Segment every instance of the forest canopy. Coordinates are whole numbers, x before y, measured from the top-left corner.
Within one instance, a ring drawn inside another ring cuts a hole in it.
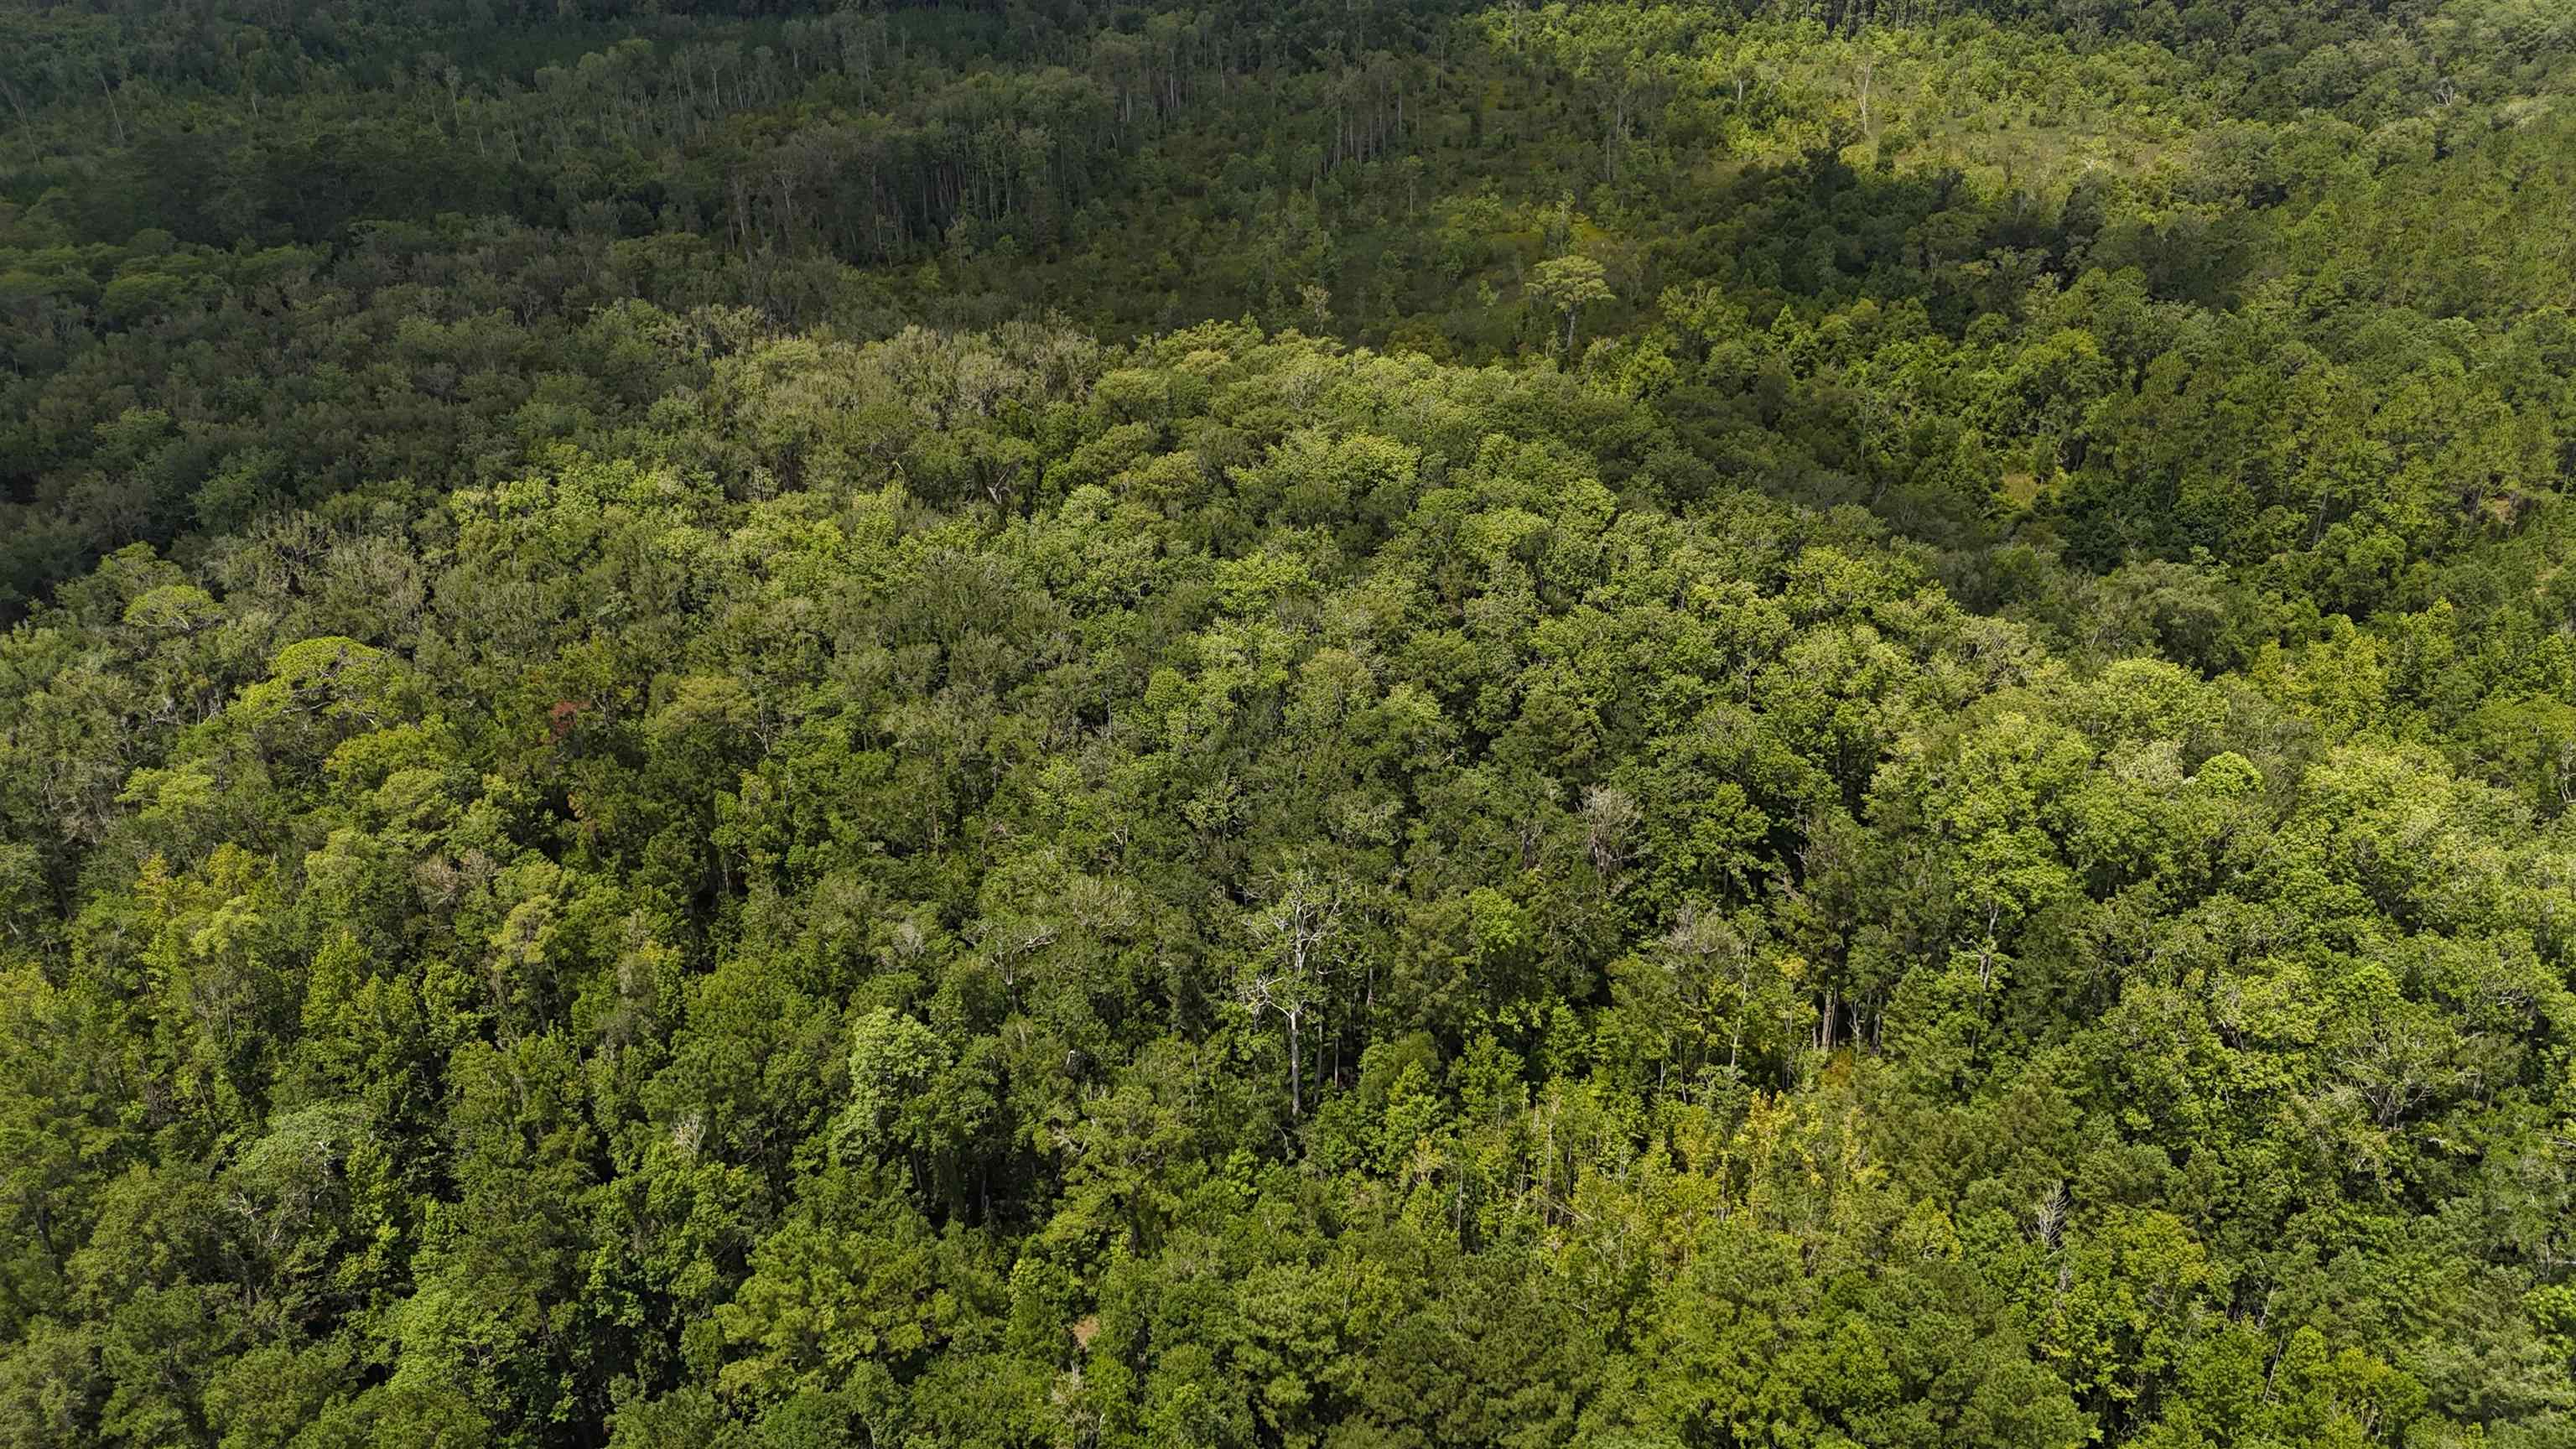
[[[1269,4],[0,0],[0,1446],[1168,1449],[2576,1446],[2576,539],[2562,494],[2576,455],[2576,13],[2559,0],[2099,5],[2096,0]]]

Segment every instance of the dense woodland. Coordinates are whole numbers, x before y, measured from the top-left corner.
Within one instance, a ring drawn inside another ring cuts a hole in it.
[[[817,4],[804,0],[0,0],[0,1446],[1203,1449],[2576,1446],[2576,316],[2576,10],[2564,0],[1843,0]]]

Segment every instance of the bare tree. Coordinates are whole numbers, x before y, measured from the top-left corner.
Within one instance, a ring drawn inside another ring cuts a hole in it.
[[[1257,1026],[1265,1014],[1278,1014],[1286,1030],[1293,1116],[1303,1116],[1303,1038],[1310,1029],[1320,1030],[1326,996],[1324,984],[1347,959],[1347,895],[1341,884],[1300,868],[1278,878],[1242,919],[1252,951],[1237,975],[1235,995]]]

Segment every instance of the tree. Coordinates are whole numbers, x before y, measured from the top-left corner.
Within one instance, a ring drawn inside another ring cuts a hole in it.
[[[1616,300],[1607,284],[1605,270],[1598,261],[1579,255],[1567,255],[1542,261],[1534,268],[1529,286],[1531,294],[1546,305],[1562,313],[1565,327],[1564,352],[1569,359],[1573,353],[1577,318],[1584,307]]]
[[[1257,1030],[1265,1014],[1276,1014],[1282,1023],[1287,1051],[1292,1118],[1304,1115],[1304,1046],[1310,1023],[1318,1026],[1329,1004],[1327,982],[1349,959],[1348,895],[1340,883],[1301,866],[1288,871],[1260,889],[1258,902],[1240,916],[1240,928],[1249,940],[1249,954],[1235,973],[1234,998]]]

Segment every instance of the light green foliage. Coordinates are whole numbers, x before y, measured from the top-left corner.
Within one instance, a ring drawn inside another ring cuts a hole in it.
[[[1600,263],[1588,257],[1573,255],[1548,259],[1534,267],[1529,287],[1533,296],[1564,316],[1566,328],[1564,347],[1569,356],[1573,352],[1576,322],[1585,307],[1615,300]]]
[[[1381,1436],[1393,1443],[1759,1436],[1776,1443],[2366,1442],[2490,1395],[2519,1417],[2561,1412],[2529,1375],[2554,1330],[2499,1304],[2546,1291],[2569,1182],[2554,1153],[2570,850],[2520,774],[2487,783],[2420,739],[2443,709],[2390,632],[2333,626],[2222,678],[1964,610],[1872,521],[1732,495],[1724,508],[1671,507],[1612,406],[1588,432],[1556,373],[1459,372],[1217,326],[1133,352],[1114,387],[1022,377],[1016,414],[1077,460],[1145,426],[1240,432],[1230,491],[1131,461],[1014,501],[916,498],[894,461],[766,498],[587,458],[452,502],[462,540],[409,631],[230,650],[207,717],[130,778],[84,908],[28,938],[7,1075],[23,1248],[9,1266],[18,1416],[105,1437],[209,1432],[542,1442],[562,1423],[735,1438],[908,1434],[935,1443]],[[298,630],[278,605],[154,581],[95,623],[162,650],[237,616]],[[924,362],[915,338],[855,350],[852,375]],[[2426,1212],[2464,1190],[2495,1206],[2474,1220]],[[262,782],[306,760],[324,787]]]
[[[903,6],[327,3],[283,20],[230,4],[0,14],[0,1337],[0,1446],[1240,1446],[1245,1449],[1603,1446],[2554,1446],[2574,1427],[2576,648],[2563,486],[2576,419],[2568,228],[2576,35],[2550,6],[1640,5]]]

